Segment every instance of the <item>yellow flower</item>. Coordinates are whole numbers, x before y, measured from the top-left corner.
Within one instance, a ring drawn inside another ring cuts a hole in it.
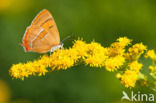
[[[88,44],[87,56],[84,60],[84,61],[86,64],[91,66],[92,67],[100,67],[104,66],[104,62],[108,57],[108,49],[103,47],[99,44],[95,42],[90,43],[92,44]]]
[[[77,51],[79,55],[78,56],[82,57],[87,56],[87,52],[88,48],[87,49],[88,46],[84,41],[80,40],[76,40],[74,43],[73,47],[71,47]]]
[[[123,55],[125,51],[125,49],[120,47],[120,44],[118,43],[114,43],[113,46],[112,45],[109,49],[108,47],[109,52],[109,56],[112,57],[114,57],[118,55]]]
[[[20,63],[18,64],[14,65],[16,64],[14,64],[9,71],[11,76],[15,78],[19,78],[24,79],[23,76],[27,76],[28,75],[23,75],[23,71],[25,71],[24,64]]]
[[[39,76],[44,75],[46,75],[44,74],[49,71],[46,69],[46,65],[42,64],[38,61],[33,61],[35,62],[31,63],[28,70],[29,70],[29,74],[32,74],[30,73],[34,74],[38,74]],[[30,64],[28,63],[26,64],[24,65],[26,65]],[[32,68],[31,69],[31,67],[32,67]]]
[[[109,56],[114,57],[112,56],[123,55],[125,51],[124,47],[125,48],[129,43],[130,45],[131,40],[126,37],[120,37],[122,38],[118,38],[117,41],[117,42],[111,44],[111,47],[109,49]]]
[[[149,66],[150,74],[155,80],[156,78],[156,66],[151,66],[153,65]]]
[[[105,66],[106,70],[111,71],[117,70],[118,69],[124,64],[125,60],[126,59],[122,56],[114,56],[116,57],[112,57],[106,60],[105,62]]]
[[[128,49],[128,53],[125,54],[125,57],[130,60],[137,60],[141,55],[141,53],[142,55],[147,48],[146,46],[141,43],[138,43],[134,45]]]
[[[131,70],[132,70],[138,73],[142,67],[142,64],[140,63],[137,62],[139,61],[131,61],[133,62],[129,63],[129,65],[128,65],[130,69]]]
[[[10,99],[10,90],[8,86],[4,81],[0,80],[0,103],[9,103]]]
[[[50,64],[50,59],[48,55],[42,55],[44,56],[40,57],[40,59],[35,62],[38,62],[40,64],[45,65],[47,68]]]
[[[15,78],[21,78],[23,81],[24,77],[27,77],[31,75],[35,75],[38,74],[39,76],[43,75],[47,72],[49,71],[46,70],[46,66],[42,64],[41,64],[37,61],[33,61],[35,62],[29,62],[25,64],[20,63],[12,66],[9,72],[10,72],[10,75]]]
[[[125,87],[134,87],[136,82],[138,78],[138,73],[137,73],[134,71],[130,70],[126,70],[124,74],[123,74],[121,78],[121,82],[124,86],[125,84]]]
[[[122,75],[119,73],[117,73],[116,76],[117,79],[121,79]]]
[[[132,40],[131,40],[126,37],[121,37],[116,40],[120,43],[120,46],[124,48],[126,46],[130,44]]]
[[[145,55],[145,58],[149,58],[155,61],[153,62],[156,62],[156,55],[154,50],[148,50]]]
[[[148,57],[152,59],[156,56],[155,53],[155,51],[153,50],[148,50],[145,55],[146,58],[148,58]]]
[[[61,69],[65,69],[69,68],[74,65],[74,64],[77,59],[78,58],[74,57],[78,55],[76,51],[74,53],[74,49],[68,49],[70,50],[64,49],[60,49],[62,50],[59,50],[53,53],[50,57],[50,66],[52,69],[52,70],[56,69],[60,70]]]

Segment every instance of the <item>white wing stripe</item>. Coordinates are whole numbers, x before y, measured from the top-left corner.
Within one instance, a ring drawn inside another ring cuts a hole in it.
[[[31,39],[31,49],[32,47],[32,43],[36,38],[37,40],[37,38],[40,34],[40,33],[44,31],[43,27],[35,37],[32,41]]]

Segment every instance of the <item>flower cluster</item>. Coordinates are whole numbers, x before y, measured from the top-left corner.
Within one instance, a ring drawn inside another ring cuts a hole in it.
[[[127,64],[125,68],[126,69],[122,75],[121,78],[121,83],[125,85],[127,87],[134,87],[136,82],[137,81],[139,77],[140,69],[141,69],[143,65],[140,63],[138,61],[141,55],[143,54],[147,47],[145,46],[141,43],[136,43],[138,44],[135,44],[131,47],[129,48],[127,53],[125,53],[125,57],[127,60]]]
[[[116,76],[121,82],[125,87],[134,87],[137,81],[138,80],[143,79],[145,79],[140,77],[140,74],[143,78],[144,77],[140,70],[142,69],[143,65],[144,64],[140,63],[139,59],[143,53],[147,50],[147,47],[141,43],[134,44],[134,45],[131,44],[131,40],[126,37],[120,37],[113,43],[108,47],[105,47],[98,43],[94,41],[90,42],[92,43],[87,43],[81,39],[75,40],[73,45],[72,47],[67,49],[65,48],[57,50],[50,55],[45,55],[36,60],[29,62],[25,63],[13,64],[9,71],[10,75],[14,78],[24,79],[26,77],[38,75],[39,76],[44,75],[48,72],[50,72],[56,70],[61,70],[59,69],[65,70],[72,67],[76,65],[83,64],[87,65],[91,67],[97,67],[104,68],[108,71],[113,72],[117,72]],[[148,50],[145,55],[146,58],[151,58],[156,64],[156,55],[154,51],[155,50]],[[156,79],[156,65],[151,65],[150,67],[149,65],[150,72],[151,70],[150,74]],[[132,46],[128,48],[129,45],[133,45]],[[52,68],[50,70],[46,69],[48,68]]]
[[[124,72],[121,76],[120,79],[121,77],[121,83],[125,85],[127,87],[134,87],[136,82],[139,78],[140,69],[142,68],[142,64],[140,63],[137,62],[139,61],[133,61],[129,63],[128,64],[125,71]]]
[[[149,66],[150,75],[156,80],[156,55],[154,50],[148,50],[145,55],[145,58],[150,58],[152,61],[152,65]]]

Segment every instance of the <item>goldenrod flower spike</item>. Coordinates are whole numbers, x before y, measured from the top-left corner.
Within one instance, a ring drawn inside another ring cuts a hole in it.
[[[130,45],[132,40],[131,40],[126,37],[119,37],[116,42],[112,43],[109,47],[104,47],[100,44],[94,41],[90,43],[87,43],[81,39],[75,40],[73,45],[72,47],[68,49],[64,48],[56,51],[49,56],[45,55],[36,60],[29,62],[25,63],[13,64],[9,71],[10,75],[14,78],[18,78],[24,80],[25,77],[34,76],[40,76],[44,75],[48,72],[50,72],[54,70],[58,70],[62,69],[65,70],[72,67],[76,65],[82,64],[87,65],[91,67],[95,67],[104,68],[108,71],[112,72],[116,71],[117,73],[116,77],[118,78],[125,87],[135,87],[135,83],[139,80],[144,79],[144,82],[148,83],[147,78],[140,78],[140,74],[144,75],[144,77],[146,77],[140,70],[142,69],[143,65],[139,60],[139,59],[143,53],[147,50],[147,47],[142,43],[138,43],[133,45],[127,49],[128,48],[125,47]],[[156,55],[154,51],[155,50],[148,50],[145,55],[146,58],[148,58],[152,59],[153,63],[153,64],[149,66],[150,74],[155,80],[156,78]],[[48,70],[49,66],[52,70]]]

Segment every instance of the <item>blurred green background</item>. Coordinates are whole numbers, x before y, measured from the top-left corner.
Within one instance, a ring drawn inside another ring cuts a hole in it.
[[[21,41],[25,31],[26,27],[30,25],[31,22],[37,14],[39,12],[43,9],[48,9],[52,13],[54,17],[60,33],[60,38],[62,39],[71,34],[73,34],[77,37],[83,37],[85,41],[89,42],[94,40],[100,43],[104,46],[108,46],[118,38],[122,36],[126,36],[133,39],[133,43],[139,42],[143,42],[150,49],[155,49],[156,43],[156,0],[0,0],[0,45],[1,43],[0,52],[0,79],[4,80],[8,84],[11,91],[11,101],[15,101],[19,99],[24,99],[32,102],[28,103],[115,103],[119,103],[122,96],[122,91],[132,91],[130,90],[138,91],[138,90],[144,93],[151,93],[151,91],[147,89],[142,87],[138,87],[134,89],[127,89],[120,84],[120,81],[115,78],[115,73],[111,73],[107,71],[103,68],[92,68],[86,67],[82,65],[69,69],[65,71],[56,71],[49,73],[44,76],[40,77],[30,77],[25,79],[24,81],[13,79],[9,76],[8,72],[12,64],[16,64],[20,62],[24,62],[38,58],[40,55],[36,53],[25,53],[23,47],[18,44],[22,42]],[[68,41],[65,45],[66,48],[72,45],[72,41]],[[144,60],[144,69],[147,69],[148,62]]]

